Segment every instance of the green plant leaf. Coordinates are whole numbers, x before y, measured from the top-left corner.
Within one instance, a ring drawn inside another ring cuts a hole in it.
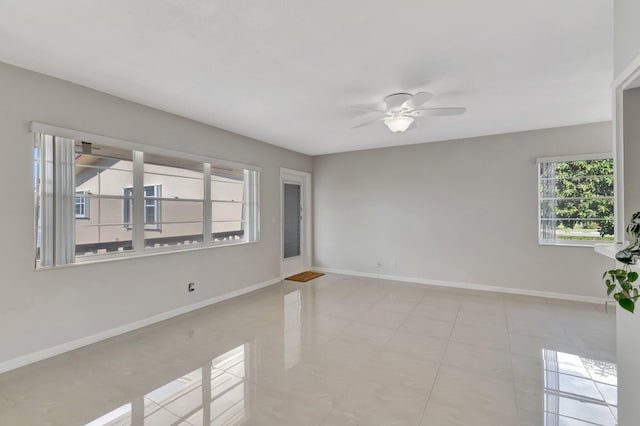
[[[602,279],[604,280],[607,287],[607,295],[612,297],[626,310],[633,313],[635,308],[635,302],[640,299],[640,286],[633,286],[640,278],[640,273],[631,270],[629,265],[635,264],[637,259],[640,258],[640,210],[632,215],[630,222],[625,230],[633,236],[632,243],[622,250],[618,251],[615,256],[616,260],[623,265],[622,268],[611,269],[603,273]],[[607,230],[605,231],[604,223],[600,225],[600,233],[603,235],[611,233],[612,220],[612,216],[605,218],[609,221],[607,224]],[[567,188],[572,191],[575,190],[574,185]]]
[[[634,312],[635,304],[633,300],[627,298],[623,298],[619,300],[619,305],[624,309],[632,313]]]

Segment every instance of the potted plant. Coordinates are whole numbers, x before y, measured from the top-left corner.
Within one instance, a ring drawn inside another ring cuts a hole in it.
[[[623,269],[614,269],[607,271],[603,274],[603,278],[607,287],[607,295],[613,295],[613,297],[623,309],[633,313],[635,308],[635,304],[639,297],[639,286],[634,284],[638,280],[639,274],[630,270],[630,265],[634,265],[640,255],[640,212],[636,212],[632,216],[629,224],[625,230],[633,237],[631,244],[616,254],[616,260],[623,264]]]

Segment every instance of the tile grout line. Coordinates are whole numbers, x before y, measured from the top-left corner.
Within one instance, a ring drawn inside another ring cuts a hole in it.
[[[446,354],[448,348],[451,341],[451,337],[453,333],[453,329],[459,316],[461,305],[458,305],[455,318],[454,317],[453,325],[450,332],[449,338],[439,362],[438,369],[435,376],[427,398],[425,404],[422,415],[420,421],[420,426],[424,422],[424,418],[426,413],[426,409],[430,400],[431,400],[433,391],[435,387],[442,368],[444,358]]]
[[[511,341],[511,336],[512,334],[510,328],[506,302],[505,303],[505,321],[507,329],[508,347],[508,352],[509,364],[511,369],[512,375],[512,381],[514,401],[515,405],[516,411],[515,415],[520,423],[520,407],[518,395],[518,391],[515,370],[513,362],[513,355]]]

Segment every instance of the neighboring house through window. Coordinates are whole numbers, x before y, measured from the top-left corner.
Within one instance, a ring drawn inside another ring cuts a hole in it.
[[[153,148],[113,139],[32,123],[36,136],[34,181],[36,222],[35,253],[36,268],[49,267],[89,261],[97,256],[103,259],[142,255],[150,251],[167,252],[191,248],[245,243],[259,241],[259,167],[164,150],[155,153]],[[59,137],[48,133],[56,131],[67,136]]]
[[[161,205],[161,200],[156,198],[161,198],[161,185],[146,185],[144,188],[144,222],[145,230],[161,230],[161,221],[160,217]],[[131,228],[132,224],[133,201],[131,197],[133,196],[133,188],[129,187],[123,189],[123,195],[128,198],[123,201],[123,223],[126,228]]]

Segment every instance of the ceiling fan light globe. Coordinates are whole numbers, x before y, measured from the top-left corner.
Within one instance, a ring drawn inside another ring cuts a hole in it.
[[[406,131],[409,127],[414,121],[413,117],[403,116],[396,117],[389,117],[384,120],[385,125],[394,133]]]

